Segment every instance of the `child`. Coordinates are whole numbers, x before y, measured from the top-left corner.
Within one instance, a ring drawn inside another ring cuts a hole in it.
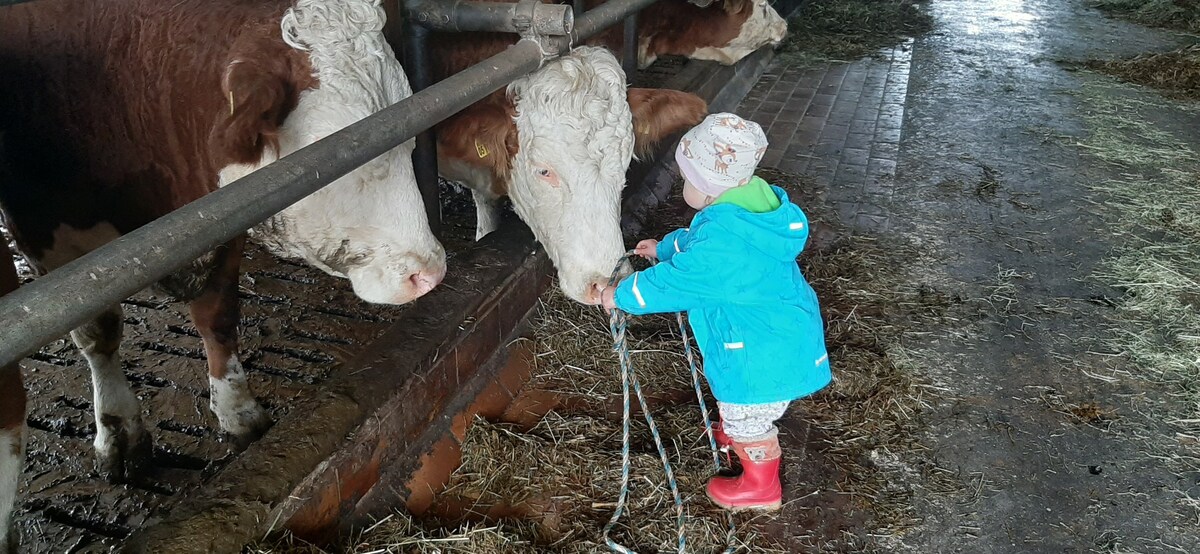
[[[635,252],[648,259],[657,257],[659,264],[632,275],[602,293],[603,305],[633,314],[686,311],[705,364],[705,374],[717,402],[721,418],[713,433],[720,447],[733,450],[742,461],[743,473],[736,478],[714,477],[706,487],[709,498],[718,505],[731,510],[776,510],[781,506],[782,494],[779,475],[781,453],[775,423],[785,412],[790,401],[810,395],[831,383],[831,375],[817,299],[795,262],[808,237],[808,219],[780,188],[769,185],[753,173],[768,144],[760,126],[730,113],[713,114],[683,136],[675,156],[685,179],[682,197],[697,211],[690,227],[669,233],[662,241],[642,240]]]

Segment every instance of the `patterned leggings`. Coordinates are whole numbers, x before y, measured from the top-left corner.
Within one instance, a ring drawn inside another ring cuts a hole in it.
[[[774,422],[781,418],[786,411],[789,404],[787,401],[757,404],[733,404],[718,401],[718,407],[721,417],[725,433],[733,440],[737,442],[749,442],[768,439],[777,435],[777,428]]]

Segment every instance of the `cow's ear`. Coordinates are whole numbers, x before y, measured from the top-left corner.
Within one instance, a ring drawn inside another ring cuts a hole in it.
[[[222,79],[223,102],[215,125],[210,136],[210,146],[225,163],[254,164],[261,160],[265,149],[269,148],[278,153],[278,136],[280,127],[287,116],[296,106],[300,94],[286,65],[236,60],[227,66]]]
[[[485,100],[464,110],[441,125],[437,129],[440,154],[473,165],[486,167],[490,169],[495,179],[503,182],[507,180],[511,167],[511,162],[519,148],[512,104],[506,100]]]
[[[646,158],[663,138],[677,132],[688,129],[700,123],[707,114],[707,104],[703,99],[693,94],[678,91],[661,89],[629,88],[627,97],[632,113],[635,136],[635,155],[640,159]]]

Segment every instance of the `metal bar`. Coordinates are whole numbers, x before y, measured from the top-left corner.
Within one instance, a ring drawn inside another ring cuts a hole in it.
[[[344,175],[517,78],[537,69],[543,60],[540,46],[524,39],[511,48],[387,108],[166,215],[26,285],[0,299],[0,367],[15,362],[189,262]]]
[[[622,67],[628,77],[639,69],[637,24],[638,16],[638,12],[634,12],[624,19],[623,36]]]
[[[163,277],[369,161],[541,65],[546,44],[523,39],[514,46],[346,128],[293,153],[109,243],[0,298],[0,367],[14,363]],[[571,35],[573,43],[587,38],[657,0],[612,0],[582,17]],[[554,54],[564,51],[561,41],[551,41]]]
[[[415,149],[412,158],[415,176],[425,207],[431,231],[440,237],[442,222],[435,132],[432,127],[416,136]],[[410,18],[406,18],[404,29],[404,65],[414,94],[422,91],[429,87],[431,82],[427,42],[430,31]]]
[[[574,14],[577,18],[582,15],[586,10],[586,0],[573,0],[572,6]]]
[[[638,11],[656,2],[658,0],[611,0],[588,12],[583,17],[576,21],[573,32],[571,34],[572,44],[577,44],[583,40],[592,36],[607,28],[620,22],[629,14]]]
[[[561,36],[569,34],[574,22],[574,13],[570,6],[540,3],[540,1],[496,2],[464,0],[408,0],[407,4],[407,18],[429,29],[454,32],[479,31],[526,33],[542,36]]]

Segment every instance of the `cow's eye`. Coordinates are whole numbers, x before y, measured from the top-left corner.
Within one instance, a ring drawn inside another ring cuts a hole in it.
[[[534,172],[538,179],[554,188],[560,187],[560,180],[554,169],[544,164],[536,164],[534,167]]]

